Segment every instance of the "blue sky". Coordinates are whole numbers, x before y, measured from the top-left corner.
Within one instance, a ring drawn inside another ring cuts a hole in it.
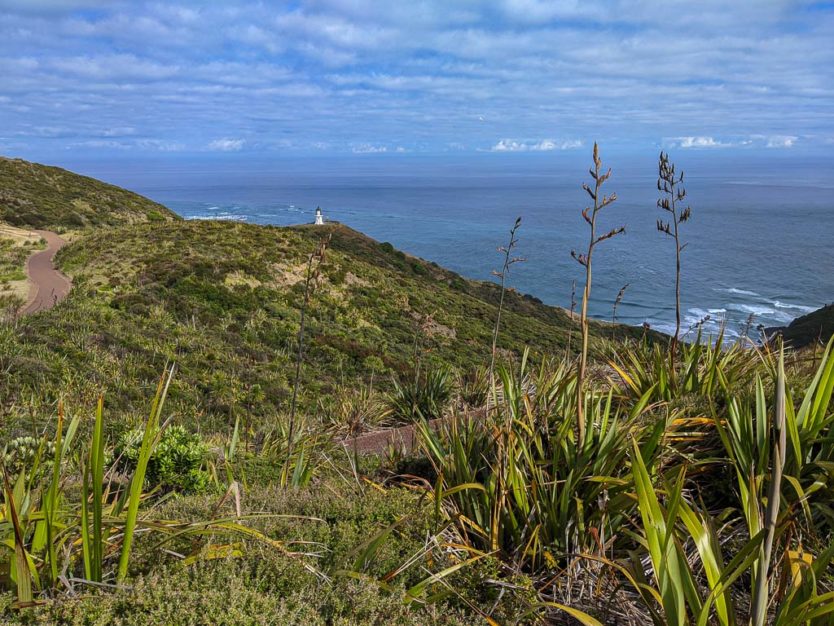
[[[69,154],[120,155],[230,153],[254,155],[310,155],[476,153],[533,153],[581,150],[596,141],[629,149],[833,151],[834,139],[834,2],[744,1],[627,1],[461,0],[309,0],[294,2],[121,2],[70,0],[0,0],[0,154],[47,159]]]

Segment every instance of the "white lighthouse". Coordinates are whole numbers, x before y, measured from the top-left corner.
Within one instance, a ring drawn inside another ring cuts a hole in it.
[[[324,225],[324,221],[322,212],[320,207],[316,207],[315,218],[315,225]]]

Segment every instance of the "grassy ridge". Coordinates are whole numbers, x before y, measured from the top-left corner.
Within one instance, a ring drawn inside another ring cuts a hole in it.
[[[174,213],[162,205],[127,190],[56,167],[42,165],[21,160],[0,157],[0,220],[16,226],[49,229],[66,230],[86,228],[96,226],[113,226],[150,221],[162,221],[178,219]]]
[[[280,228],[221,222],[178,221],[125,227],[92,233],[60,251],[59,265],[75,281],[71,296],[59,307],[20,322],[18,328],[0,327],[1,363],[10,375],[0,390],[0,402],[16,408],[24,402],[51,403],[60,395],[91,401],[96,389],[107,390],[109,407],[129,414],[143,410],[148,391],[167,361],[176,360],[181,367],[169,402],[185,415],[187,423],[210,429],[227,427],[235,411],[244,411],[253,421],[272,420],[286,408],[292,380],[305,259],[325,231],[334,237],[312,305],[302,404],[308,410],[342,383],[360,383],[374,377],[385,385],[393,376],[412,371],[415,339],[418,335],[429,362],[465,371],[483,364],[489,350],[498,294],[494,285],[468,281],[453,273],[380,244],[344,226]],[[505,324],[500,343],[505,360],[516,358],[527,345],[538,354],[564,354],[572,321],[565,312],[511,292],[505,303]],[[612,334],[611,326],[594,326],[595,337]],[[643,331],[621,326],[615,333],[634,336]]]

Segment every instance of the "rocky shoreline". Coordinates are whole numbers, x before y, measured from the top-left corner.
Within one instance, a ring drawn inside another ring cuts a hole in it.
[[[826,344],[834,333],[834,302],[817,310],[795,319],[788,326],[766,328],[765,332],[770,339],[780,336],[784,338],[786,344],[796,348],[805,347],[816,342]]]

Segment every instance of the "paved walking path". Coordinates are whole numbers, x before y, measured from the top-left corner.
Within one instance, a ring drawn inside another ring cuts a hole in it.
[[[59,249],[68,243],[65,239],[50,231],[34,231],[47,242],[47,248],[28,257],[26,271],[29,282],[29,294],[27,302],[19,311],[21,315],[27,315],[50,309],[67,296],[71,287],[71,280],[54,267],[54,258]]]

